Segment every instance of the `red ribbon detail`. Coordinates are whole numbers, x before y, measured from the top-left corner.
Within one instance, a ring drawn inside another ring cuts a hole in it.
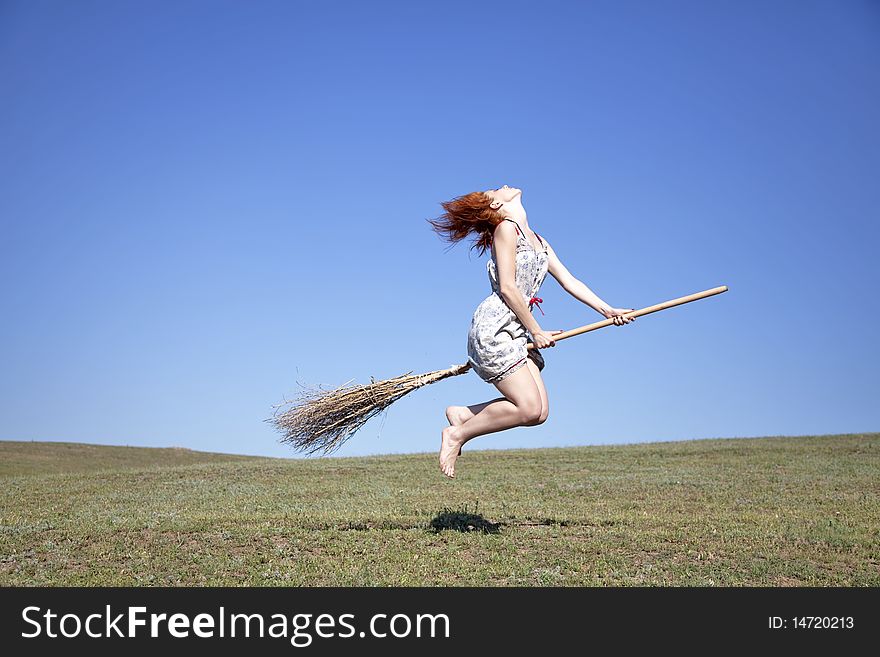
[[[529,306],[530,312],[533,304],[536,305],[543,315],[545,314],[543,310],[539,304],[544,302],[541,298],[536,297],[532,296],[529,302]]]

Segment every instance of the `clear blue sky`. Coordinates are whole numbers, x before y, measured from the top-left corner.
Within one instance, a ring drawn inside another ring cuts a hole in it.
[[[878,431],[878,209],[880,205],[880,4],[871,1],[683,2],[146,2],[32,0],[0,3],[0,296],[0,438],[157,446],[295,457],[264,418],[304,386],[333,386],[449,367],[466,361],[466,335],[473,309],[490,291],[484,260],[462,243],[448,251],[424,219],[439,215],[443,199],[505,183],[521,188],[531,227],[548,239],[570,270],[613,306],[642,307],[723,284],[731,289],[715,297],[566,340],[544,352],[551,413],[547,423],[479,437],[470,448],[537,447],[705,438]],[[477,404],[499,394],[472,371],[407,395],[357,433],[339,455],[436,451],[447,404]],[[568,329],[603,319],[547,278],[541,291],[544,329]]]

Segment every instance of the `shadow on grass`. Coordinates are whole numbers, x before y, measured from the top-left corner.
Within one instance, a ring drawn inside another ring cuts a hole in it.
[[[430,523],[431,530],[435,533],[447,530],[452,530],[462,532],[479,532],[487,534],[499,534],[502,523],[494,523],[486,519],[481,514],[469,512],[466,507],[462,510],[453,510],[445,509],[437,514]]]

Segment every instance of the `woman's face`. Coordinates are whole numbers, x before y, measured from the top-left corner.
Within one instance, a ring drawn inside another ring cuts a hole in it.
[[[493,199],[492,206],[496,208],[505,203],[511,201],[519,195],[521,195],[521,189],[508,186],[506,184],[496,189],[491,189],[484,192]]]

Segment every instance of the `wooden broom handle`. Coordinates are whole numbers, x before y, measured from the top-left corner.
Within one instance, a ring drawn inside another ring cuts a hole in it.
[[[651,306],[625,313],[623,316],[632,317],[638,317],[683,304],[712,296],[729,290],[727,286],[720,286],[711,289],[674,299]],[[607,318],[607,319],[560,333],[552,336],[553,341],[557,341],[578,335],[614,324],[613,318]],[[526,344],[526,348],[530,349],[534,348],[534,344],[530,342]]]

